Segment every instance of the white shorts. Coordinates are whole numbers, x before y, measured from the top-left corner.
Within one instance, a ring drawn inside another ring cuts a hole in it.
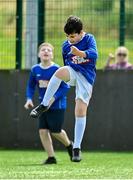
[[[76,88],[76,99],[80,99],[85,103],[88,105],[92,95],[92,91],[93,87],[86,79],[81,73],[74,70],[69,66],[65,66],[68,70],[70,74],[70,81],[66,83],[69,84],[71,86],[75,86]]]

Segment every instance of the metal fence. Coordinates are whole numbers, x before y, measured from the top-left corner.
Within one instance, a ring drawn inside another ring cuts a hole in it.
[[[0,69],[14,69],[15,67],[15,51],[16,33],[16,1],[12,0],[8,1],[6,0],[0,0]]]
[[[47,41],[51,43],[55,46],[55,60],[58,64],[62,65],[61,47],[62,42],[65,40],[65,36],[63,30],[64,23],[68,16],[73,14],[79,16],[82,20],[84,24],[84,30],[91,33],[95,35],[97,41],[99,53],[99,57],[97,65],[97,68],[103,68],[105,61],[107,57],[110,52],[114,53],[115,49],[120,43],[125,45],[129,49],[130,55],[130,60],[133,64],[133,34],[132,36],[133,26],[132,20],[133,14],[133,0],[68,0],[25,0],[0,0],[0,69],[14,69],[16,68],[21,69],[30,68],[33,64],[38,62],[37,53],[37,46],[43,41]]]

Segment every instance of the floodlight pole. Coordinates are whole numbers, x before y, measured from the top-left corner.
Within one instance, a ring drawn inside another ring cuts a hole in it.
[[[120,0],[120,21],[119,36],[119,44],[120,46],[124,46],[125,44],[125,27],[126,29],[125,20],[125,0]]]

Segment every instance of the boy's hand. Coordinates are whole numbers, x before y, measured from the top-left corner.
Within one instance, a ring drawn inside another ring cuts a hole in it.
[[[28,99],[25,104],[24,107],[26,109],[28,109],[34,107],[34,105],[32,101],[33,100]]]
[[[79,49],[74,46],[71,46],[71,52],[73,55],[77,55],[77,57],[79,53]]]
[[[86,56],[85,52],[84,51],[80,51],[79,49],[74,46],[71,46],[71,53],[74,55],[85,58]]]

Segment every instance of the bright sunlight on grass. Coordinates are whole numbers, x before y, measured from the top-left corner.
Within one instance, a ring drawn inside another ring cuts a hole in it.
[[[118,152],[120,153],[112,152],[83,152],[83,159],[80,163],[76,163],[70,162],[69,158],[66,152],[56,152],[56,156],[58,163],[57,165],[41,165],[42,161],[46,159],[46,154],[42,151],[33,151],[27,150],[29,151],[13,150],[0,150],[0,178],[3,179],[93,179],[104,178],[109,179],[107,178],[118,179],[124,179],[133,178],[133,153],[126,153]]]

